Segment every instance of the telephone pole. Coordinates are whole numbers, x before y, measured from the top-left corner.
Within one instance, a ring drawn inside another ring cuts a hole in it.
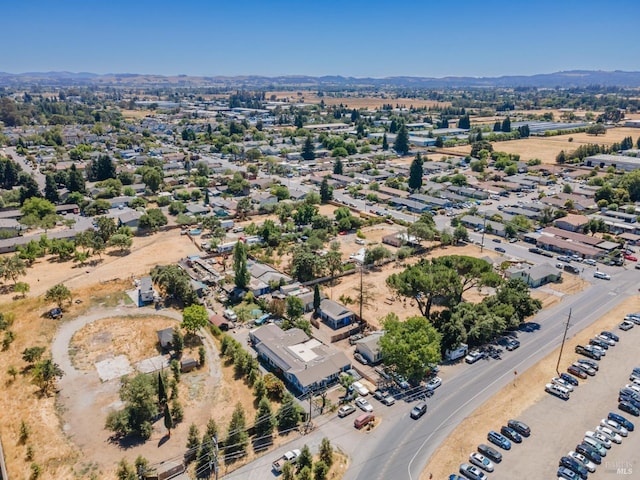
[[[560,362],[563,351],[564,346],[569,326],[570,326],[570,322],[572,310],[570,309],[568,317],[566,322],[565,329],[563,337],[559,354],[558,361],[556,367],[556,372],[558,376],[560,376],[559,367]]]
[[[218,476],[219,468],[218,461],[219,449],[218,445],[217,434],[211,437],[213,448],[213,458],[209,455],[209,472],[213,471],[215,475],[215,480],[218,480]]]

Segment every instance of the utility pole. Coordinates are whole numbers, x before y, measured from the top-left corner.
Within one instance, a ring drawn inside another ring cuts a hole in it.
[[[558,376],[560,376],[559,367],[560,362],[563,351],[564,346],[569,326],[570,326],[570,322],[572,310],[570,309],[568,317],[566,322],[565,329],[562,342],[556,367],[556,372]]]
[[[360,278],[359,299],[359,316],[360,322],[362,322],[363,306],[363,271],[365,266],[364,262],[364,258],[362,265],[361,263],[360,274]]]
[[[210,439],[214,448],[213,451],[213,458],[209,457],[209,472],[213,471],[215,475],[215,479],[218,480],[218,474],[219,470],[218,461],[219,448],[218,445],[217,434]]]
[[[486,211],[483,216],[483,225],[481,243],[481,252],[483,251],[484,245],[484,240],[486,228]]]

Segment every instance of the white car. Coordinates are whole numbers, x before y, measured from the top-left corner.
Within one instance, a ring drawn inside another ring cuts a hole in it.
[[[373,408],[371,404],[365,399],[362,397],[360,397],[355,400],[356,405],[362,410],[366,412],[372,412]]]
[[[614,420],[610,419],[602,419],[601,421],[601,425],[605,427],[609,428],[615,432],[623,437],[627,437],[628,435],[628,430],[624,427]]]
[[[442,383],[442,379],[439,377],[435,377],[430,380],[429,381],[426,386],[427,389],[434,390],[439,387]]]
[[[591,266],[596,266],[597,264],[597,262],[593,259],[586,259],[582,262],[584,263]]]
[[[568,392],[572,392],[574,389],[573,385],[572,385],[568,382],[565,380],[559,377],[555,377],[553,378],[552,379],[552,383],[558,386],[565,388]]]
[[[596,352],[602,357],[606,356],[606,350],[603,348],[597,345],[592,345],[590,346],[591,350]]]
[[[360,382],[356,381],[351,384],[351,386],[359,395],[364,396],[368,395],[369,394],[369,390],[363,385]]]
[[[494,472],[494,466],[493,462],[483,455],[475,452],[470,454],[469,458],[469,462],[488,472]]]
[[[604,342],[610,346],[615,346],[616,344],[616,342],[608,337],[603,335],[597,335],[596,338]]]
[[[595,272],[594,273],[594,277],[597,278],[606,280],[610,280],[611,279],[610,275],[607,274],[603,272],[597,271]]]
[[[627,388],[639,393],[640,393],[640,385],[637,384],[639,383],[633,382],[629,384],[624,385],[626,386],[624,387]]]
[[[596,427],[596,432],[597,432],[603,435],[608,438],[615,443],[620,444],[622,441],[622,437],[611,429],[611,428],[604,426],[600,425]]]
[[[596,467],[595,463],[586,458],[585,456],[581,454],[574,451],[569,451],[568,456],[576,460],[584,466],[588,471],[592,473],[595,472]]]
[[[590,431],[586,431],[585,433],[585,437],[590,438],[601,444],[601,445],[607,449],[611,449],[611,440],[602,434],[598,432]]]
[[[472,350],[465,358],[465,362],[471,364],[472,364],[476,362],[482,358],[484,358],[484,354],[481,352],[477,350]]]

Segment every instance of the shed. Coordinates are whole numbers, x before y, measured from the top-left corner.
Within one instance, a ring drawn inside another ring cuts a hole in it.
[[[186,357],[186,358],[181,359],[180,365],[181,369],[181,372],[185,373],[195,369],[198,367],[198,363],[196,359]]]
[[[228,331],[231,325],[224,317],[217,315],[213,315],[209,317],[209,322],[217,327],[222,331]]]

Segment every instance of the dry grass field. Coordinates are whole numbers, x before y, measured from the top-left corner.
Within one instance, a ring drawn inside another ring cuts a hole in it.
[[[605,135],[594,136],[583,133],[545,137],[532,137],[524,139],[493,143],[494,150],[513,154],[519,154],[522,161],[539,158],[544,164],[554,164],[556,157],[560,151],[570,152],[582,145],[591,144],[610,145],[620,141],[627,136],[631,136],[635,143],[640,135],[640,128],[616,127],[607,130]],[[471,151],[469,145],[464,145],[447,149],[452,152],[467,154]]]
[[[306,103],[317,104],[324,100],[325,105],[330,106],[341,104],[349,108],[364,109],[380,109],[384,104],[398,105],[408,107],[412,105],[417,108],[426,107],[428,108],[437,106],[442,107],[450,105],[450,102],[441,102],[430,100],[403,98],[396,98],[390,95],[382,95],[379,97],[361,97],[357,96],[337,97],[318,97],[316,93],[311,91],[273,91],[265,93],[265,97],[269,100],[273,94],[278,101],[287,100],[293,103],[302,102]]]

